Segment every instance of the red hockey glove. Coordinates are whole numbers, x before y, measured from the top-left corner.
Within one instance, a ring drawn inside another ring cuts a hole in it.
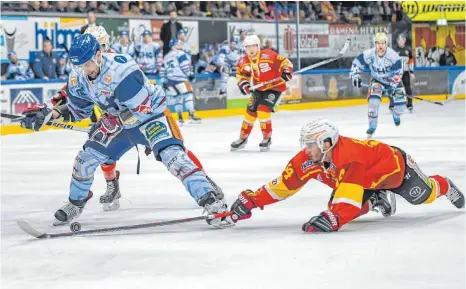
[[[52,111],[44,104],[38,104],[26,109],[22,114],[26,117],[21,120],[20,125],[24,128],[39,131],[52,117]]]
[[[315,216],[311,218],[311,219],[302,226],[302,230],[306,232],[329,232],[338,231],[339,227],[338,220],[338,215],[336,215],[329,210],[321,212],[318,216]]]
[[[59,91],[56,96],[55,96],[51,99],[51,103],[55,106],[63,105],[63,104],[67,103],[67,98],[66,89],[63,89]]]
[[[240,220],[249,219],[252,215],[251,210],[256,207],[256,206],[252,200],[250,199],[249,195],[254,194],[254,192],[250,190],[246,190],[246,191],[241,192],[238,198],[232,205],[230,209],[232,213],[231,218],[235,223]]]
[[[250,88],[251,86],[249,82],[245,81],[244,81],[239,84],[239,88],[240,90],[243,95],[249,95],[250,93]]]
[[[281,75],[281,78],[286,82],[290,81],[292,79],[292,75],[290,71],[291,70],[285,69],[284,69]]]

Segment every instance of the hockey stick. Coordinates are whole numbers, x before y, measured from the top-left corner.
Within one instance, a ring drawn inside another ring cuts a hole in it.
[[[450,97],[443,101],[434,101],[418,97],[414,96],[410,96],[406,95],[406,97],[410,98],[415,99],[429,103],[430,103],[442,106],[454,100],[456,93],[452,93]],[[365,87],[370,88],[378,89],[383,91],[387,91],[388,90],[383,88],[371,86],[367,84],[363,83],[361,83],[361,86]]]
[[[59,128],[65,129],[82,132],[89,133],[89,129],[85,128],[78,127],[70,124],[61,123],[50,121],[49,121],[45,124],[47,125]],[[0,113],[0,116],[3,118],[7,118],[13,120],[19,120],[24,118],[26,116],[21,115],[17,115],[5,113]]]
[[[293,75],[301,73],[321,66],[337,60],[341,58],[346,52],[349,47],[351,41],[349,37],[345,42],[344,46],[337,56],[314,64],[292,73]],[[278,77],[277,78],[261,83],[251,87],[250,90],[251,91],[259,88],[274,82],[283,78],[279,77]]]
[[[213,220],[213,219],[226,217],[231,215],[230,211],[225,213],[219,213],[210,215],[179,219],[141,224],[134,225],[130,225],[115,227],[111,227],[81,231],[60,233],[52,234],[40,232],[36,230],[28,223],[24,221],[18,221],[17,223],[20,228],[25,232],[31,236],[40,239],[46,239],[62,237],[67,237],[89,235],[105,233],[111,232],[126,231],[138,229],[157,227],[185,223],[193,222],[203,220]]]

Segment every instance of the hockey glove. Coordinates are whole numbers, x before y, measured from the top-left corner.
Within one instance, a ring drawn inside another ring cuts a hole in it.
[[[191,83],[195,78],[193,74],[192,73],[189,77],[188,75],[188,79]]]
[[[24,128],[33,130],[38,131],[52,118],[52,111],[44,104],[40,104],[26,109],[22,114],[25,115],[25,118],[21,120],[21,126]]]
[[[238,198],[232,205],[230,209],[232,213],[231,218],[235,223],[240,220],[249,219],[252,215],[251,210],[256,207],[256,206],[252,200],[250,199],[249,195],[254,194],[254,192],[250,190],[246,190],[246,191],[241,192]]]
[[[329,210],[321,212],[318,216],[316,216],[312,217],[309,221],[304,224],[303,223],[302,230],[305,232],[329,232],[338,231],[339,227],[338,222],[338,215],[336,215]]]
[[[354,74],[353,73],[352,79],[352,83],[354,87],[359,88],[361,87],[361,81],[362,83],[361,75],[358,73]]]
[[[52,102],[53,106],[57,106],[62,105],[67,103],[67,97],[66,90],[64,89],[62,90],[60,90],[51,100],[51,104]]]
[[[292,75],[290,71],[291,70],[285,69],[284,69],[281,75],[281,78],[286,82],[290,81],[292,79]]]
[[[250,88],[251,86],[249,82],[245,81],[239,84],[239,88],[242,94],[245,95],[249,95],[250,93]]]
[[[101,118],[93,125],[89,133],[89,139],[97,142],[104,143],[116,135],[123,129],[119,118],[113,115],[109,114],[103,114]]]

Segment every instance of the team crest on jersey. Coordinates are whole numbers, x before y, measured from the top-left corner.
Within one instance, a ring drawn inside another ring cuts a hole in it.
[[[72,86],[76,86],[77,82],[77,81],[76,77],[71,77],[70,79],[70,83]]]
[[[109,74],[106,75],[104,80],[106,84],[110,84],[112,79],[111,75]]]
[[[138,112],[142,114],[150,114],[152,113],[152,109],[151,106],[145,105],[140,105],[138,108]]]
[[[123,64],[127,62],[126,56],[125,58],[123,55],[118,55],[114,57],[114,60],[118,63],[119,63]]]

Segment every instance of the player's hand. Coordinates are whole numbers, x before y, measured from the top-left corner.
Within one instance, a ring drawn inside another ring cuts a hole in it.
[[[242,82],[239,86],[239,88],[242,94],[245,95],[249,95],[250,93],[250,88],[251,86],[249,82],[246,81]]]
[[[192,73],[189,77],[188,75],[188,79],[191,83],[195,78],[193,74]]]
[[[353,73],[352,79],[352,83],[354,87],[359,88],[361,87],[361,81],[362,83],[361,75],[358,73],[354,74]]]
[[[292,75],[289,69],[284,69],[281,75],[281,78],[286,82],[290,81],[292,79]]]
[[[25,118],[21,120],[20,125],[24,128],[33,130],[38,131],[52,118],[52,110],[48,108],[45,104],[39,104],[32,107],[26,109],[22,114],[25,115]]]
[[[66,92],[65,90],[61,90],[51,99],[51,103],[55,106],[63,105],[63,104],[67,103],[67,97]]]
[[[90,139],[98,142],[104,140],[108,136],[119,133],[123,128],[121,123],[119,117],[109,114],[103,114],[99,120],[91,127],[89,134]]]
[[[232,205],[230,209],[232,213],[231,218],[235,223],[240,220],[249,219],[252,215],[251,210],[256,207],[256,206],[249,196],[250,195],[254,194],[254,192],[250,190],[246,190],[242,192],[241,192],[238,198]]]
[[[312,217],[309,221],[302,225],[302,230],[305,232],[329,232],[338,231],[339,227],[338,220],[338,216],[329,210],[327,210],[322,212],[317,216]]]

